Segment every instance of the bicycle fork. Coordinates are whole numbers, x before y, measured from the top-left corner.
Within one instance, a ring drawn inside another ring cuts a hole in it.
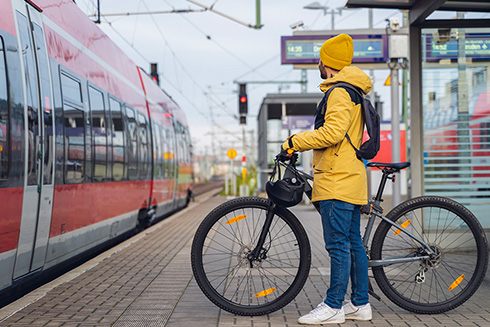
[[[251,269],[253,266],[253,262],[259,260],[265,260],[267,251],[263,251],[263,247],[265,242],[266,237],[269,232],[272,221],[274,214],[275,204],[269,199],[267,210],[267,216],[265,222],[263,226],[256,246],[251,252],[248,257]]]

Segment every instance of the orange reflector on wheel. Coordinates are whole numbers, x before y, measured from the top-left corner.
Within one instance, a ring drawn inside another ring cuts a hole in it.
[[[227,221],[226,220],[226,224],[231,224],[239,221],[247,217],[245,216],[247,215],[241,215],[237,216]]]
[[[399,226],[402,227],[404,230],[411,222],[411,220],[410,219],[406,221],[402,224]],[[402,231],[399,229],[397,229],[394,234],[395,236],[399,234]]]
[[[275,288],[271,288],[260,292],[256,294],[255,295],[256,298],[266,296],[272,293],[277,289]]]
[[[452,290],[456,287],[462,282],[465,277],[465,275],[463,274],[455,280],[449,287],[448,290]]]

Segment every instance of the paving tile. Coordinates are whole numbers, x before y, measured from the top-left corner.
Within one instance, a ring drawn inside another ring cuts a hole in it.
[[[323,300],[329,284],[330,260],[325,250],[319,216],[308,207],[300,206],[291,209],[303,222],[308,234],[312,249],[312,269],[304,288],[292,302],[280,310],[265,316],[255,317],[236,316],[220,309],[203,295],[192,275],[190,260],[190,249],[193,235],[203,217],[225,199],[215,197],[191,204],[188,208],[158,227],[149,230],[145,237],[107,258],[98,265],[85,272],[70,282],[60,285],[36,302],[31,304],[0,323],[1,327],[75,326],[120,327],[154,326],[185,327],[193,326],[202,327],[284,327],[298,326],[297,317],[307,313]],[[490,327],[490,278],[486,277],[480,288],[470,300],[462,306],[446,313],[435,315],[418,315],[397,307],[388,300],[371,279],[376,293],[382,297],[381,302],[372,298],[373,320],[367,322],[347,321],[340,326],[349,327],[374,326],[378,327],[399,326],[422,327],[445,326],[449,327],[470,326]]]

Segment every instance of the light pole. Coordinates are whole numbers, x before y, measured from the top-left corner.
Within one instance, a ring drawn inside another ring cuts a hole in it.
[[[334,30],[335,28],[335,16],[336,14],[341,15],[342,13],[342,8],[334,9],[333,8],[330,12],[328,11],[329,7],[327,6],[321,5],[321,4],[317,2],[313,2],[313,3],[303,7],[303,9],[318,10],[323,10],[323,15],[331,14],[331,29]]]
[[[397,18],[389,18],[387,30],[388,38],[388,55],[390,59],[388,66],[391,71],[391,108],[392,162],[400,162],[401,155],[400,150],[400,122],[399,99],[399,68],[405,69],[406,65],[406,61],[408,57],[408,30],[400,28],[399,22]],[[392,203],[393,207],[397,205],[401,202],[401,188],[399,174],[397,172],[394,176],[398,175],[397,178],[393,180],[393,188]]]

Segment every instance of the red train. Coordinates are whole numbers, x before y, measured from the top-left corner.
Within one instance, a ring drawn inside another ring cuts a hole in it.
[[[432,100],[427,104],[428,114],[424,121],[424,145],[425,189],[428,194],[436,194],[452,197],[470,207],[472,211],[476,213],[483,210],[473,206],[476,198],[481,198],[490,196],[490,96],[487,85],[486,78],[487,73],[486,68],[474,68],[470,71],[473,80],[469,94],[465,110],[458,111],[457,99],[458,79],[453,79],[445,85],[449,93],[436,101]]]
[[[192,174],[190,137],[184,113],[176,104],[143,70],[139,68],[70,0],[2,0],[0,27],[0,197],[1,201],[0,226],[0,293],[33,278],[119,236],[148,225],[152,219],[169,213],[185,206],[191,196]]]

